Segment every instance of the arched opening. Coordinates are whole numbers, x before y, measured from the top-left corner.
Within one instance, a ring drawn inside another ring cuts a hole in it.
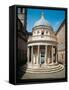
[[[43,32],[42,30],[41,35],[44,35],[44,31]]]

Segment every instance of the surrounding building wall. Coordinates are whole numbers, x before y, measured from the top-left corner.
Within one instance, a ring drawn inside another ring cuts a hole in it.
[[[63,22],[60,26],[56,34],[57,36],[58,46],[57,44],[58,52],[58,61],[63,64],[65,63],[65,21],[63,21]]]
[[[28,33],[26,29],[26,25],[25,27],[26,23],[26,18],[25,20],[26,16],[26,10],[23,8],[18,8],[17,19],[17,24],[18,28],[17,26],[18,34],[18,66],[20,66],[24,64],[25,62],[26,64],[27,58],[27,43]]]

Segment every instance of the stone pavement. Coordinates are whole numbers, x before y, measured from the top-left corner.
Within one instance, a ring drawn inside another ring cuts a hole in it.
[[[62,69],[64,70],[54,73],[27,73],[27,72],[23,75],[21,79],[39,79],[46,78],[44,79],[49,78],[55,78],[53,79],[58,78],[64,78],[65,76],[65,69]]]

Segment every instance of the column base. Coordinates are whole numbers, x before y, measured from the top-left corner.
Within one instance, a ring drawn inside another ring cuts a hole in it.
[[[48,65],[55,65],[55,63],[53,62]]]
[[[28,63],[27,66],[27,68],[33,69],[38,68],[41,66],[38,64],[34,64]]]
[[[44,63],[44,65],[47,65],[47,63]]]
[[[58,64],[58,62],[55,62],[55,64]]]

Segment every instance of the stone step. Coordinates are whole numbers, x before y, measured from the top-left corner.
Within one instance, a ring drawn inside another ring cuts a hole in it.
[[[27,69],[34,70],[45,70],[43,69],[47,70],[51,69],[49,70],[58,68],[62,67],[62,65],[58,65],[56,66],[51,66],[41,67],[36,69],[32,68],[31,69],[29,68]]]
[[[58,72],[64,69],[62,69],[61,67],[61,69],[48,71],[47,70],[41,71],[43,70],[37,71],[27,71],[25,72],[32,73],[53,73]]]
[[[49,67],[50,68],[45,68],[33,69],[27,69],[26,72],[33,73],[51,73],[60,71],[64,69],[64,66],[62,65],[58,65],[58,67],[53,66],[53,68]]]
[[[45,69],[46,67],[46,69],[50,68],[54,69],[52,68],[56,68],[60,67],[60,64],[56,65],[49,65],[38,67],[41,69]],[[23,70],[27,68],[26,67],[22,67]],[[33,66],[32,68],[34,69]],[[28,69],[30,69],[29,67]]]
[[[35,70],[31,69],[33,70],[28,69],[28,71],[37,72],[43,72],[47,71],[47,72],[60,70],[63,68],[57,68],[55,69],[33,69]]]

